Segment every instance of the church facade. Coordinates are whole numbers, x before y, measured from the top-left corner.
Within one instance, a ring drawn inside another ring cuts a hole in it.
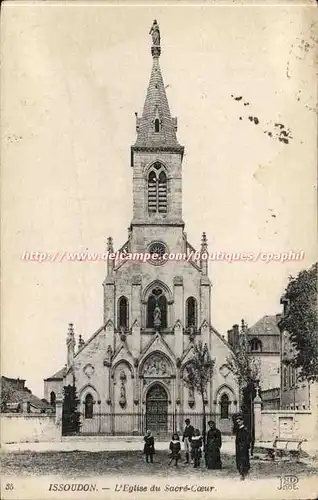
[[[177,138],[177,119],[171,116],[159,62],[161,52],[159,27],[156,22],[152,29],[152,69],[142,115],[136,118],[136,140],[131,149],[131,166],[133,170],[133,212],[127,240],[119,250],[120,254],[131,255],[129,259],[107,259],[107,275],[103,281],[104,297],[104,315],[102,327],[86,341],[80,340],[77,350],[73,325],[69,325],[67,337],[67,366],[44,381],[46,399],[50,400],[64,385],[75,384],[79,398],[82,417],[82,432],[122,434],[142,433],[147,427],[156,433],[167,433],[183,428],[184,418],[190,418],[193,424],[202,427],[202,397],[184,386],[183,375],[195,342],[201,341],[207,345],[211,356],[215,361],[213,376],[207,388],[204,404],[207,414],[216,420],[218,427],[225,432],[231,429],[231,414],[238,411],[239,393],[237,383],[225,364],[231,349],[228,343],[213,327],[211,321],[211,282],[209,278],[207,261],[189,257],[195,249],[188,242],[182,215],[182,162],[184,151]],[[203,253],[208,251],[206,234],[203,233],[199,251]],[[113,241],[109,236],[106,249],[114,253]],[[145,253],[151,256],[146,262],[136,257]],[[182,254],[190,258],[170,259],[173,255]]]

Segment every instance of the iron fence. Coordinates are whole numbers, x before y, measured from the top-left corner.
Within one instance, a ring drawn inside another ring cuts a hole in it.
[[[164,438],[171,437],[172,432],[177,432],[182,433],[186,418],[190,419],[191,424],[202,432],[203,426],[203,413],[197,412],[167,412],[157,413],[155,417],[146,412],[136,413],[130,413],[126,412],[120,413],[96,413],[90,418],[86,418],[81,412],[80,417],[81,424],[79,434],[82,435],[111,435],[115,436],[126,435],[144,435],[149,428],[155,436]],[[227,418],[221,418],[221,414],[206,412],[206,422],[212,419],[223,434],[232,434],[232,419],[230,414]]]

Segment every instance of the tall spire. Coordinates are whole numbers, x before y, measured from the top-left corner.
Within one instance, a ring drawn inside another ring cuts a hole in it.
[[[139,119],[136,113],[136,121],[137,139],[134,147],[153,147],[182,148],[178,143],[176,135],[177,125],[177,119],[171,117],[169,106],[159,63],[159,59],[161,52],[161,42],[159,26],[155,19],[150,30],[152,37],[152,43],[151,52],[153,60],[153,64],[145,102],[142,115]]]

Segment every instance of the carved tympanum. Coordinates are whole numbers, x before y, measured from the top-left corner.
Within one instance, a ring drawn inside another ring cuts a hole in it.
[[[171,373],[170,368],[164,357],[159,354],[156,355],[152,356],[151,357],[146,363],[145,362],[143,373],[144,376],[169,376]]]

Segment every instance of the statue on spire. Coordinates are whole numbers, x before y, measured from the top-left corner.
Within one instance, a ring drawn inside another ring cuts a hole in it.
[[[152,36],[153,45],[156,46],[160,46],[160,31],[159,26],[156,19],[155,19],[151,28],[149,34],[153,35]]]
[[[153,22],[152,26],[149,33],[150,34],[152,35],[152,45],[151,50],[152,56],[157,59],[160,55],[161,51],[160,40],[161,40],[160,35],[160,31],[159,26],[156,19]]]

